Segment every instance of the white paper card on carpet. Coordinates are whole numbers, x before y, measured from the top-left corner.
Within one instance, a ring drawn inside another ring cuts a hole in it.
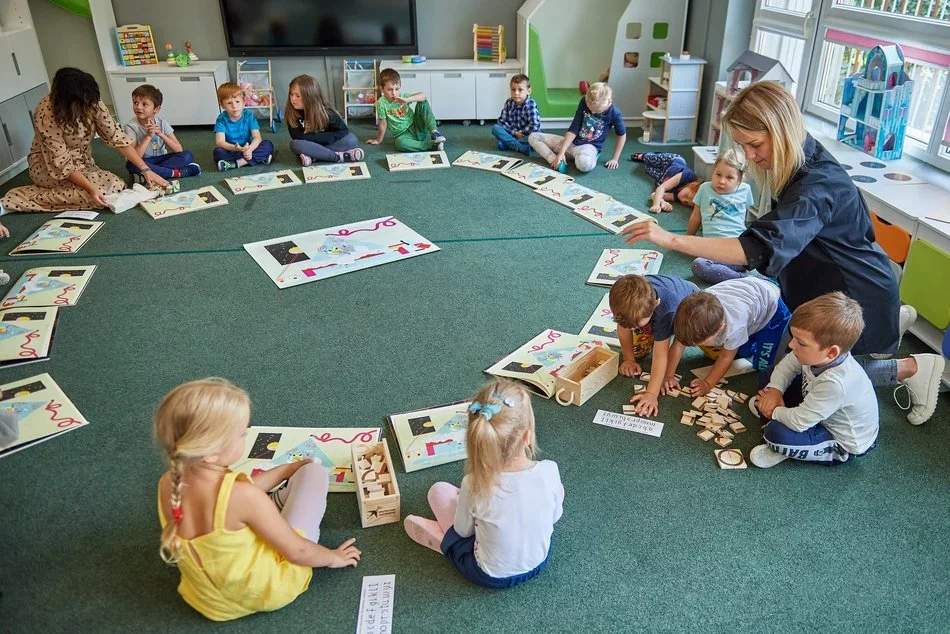
[[[523,163],[523,160],[506,156],[469,150],[457,158],[453,163],[453,165],[497,172],[502,172],[515,167]]]
[[[448,168],[451,166],[447,156],[444,151],[434,151],[431,152],[399,153],[386,155],[387,159],[388,169],[393,172],[398,171],[417,170],[443,168]]]
[[[606,195],[602,195],[573,208],[573,213],[614,234],[620,234],[625,228],[641,222],[656,222],[655,218],[637,210]]]
[[[392,617],[395,588],[395,574],[381,575],[363,576],[356,634],[388,634],[392,632]]]
[[[598,410],[592,422],[596,424],[639,433],[660,438],[664,424],[659,422],[654,421],[634,416],[631,416],[603,410]]]
[[[244,248],[279,288],[286,288],[416,256],[439,251],[438,247],[393,217],[389,216],[304,233],[245,244]]]
[[[653,250],[629,249],[605,249],[598,260],[586,283],[590,285],[611,287],[621,276],[629,274],[640,275],[655,274],[659,272],[663,257],[661,252]]]
[[[613,318],[613,314],[609,305],[609,293],[606,293],[587,322],[581,330],[579,335],[589,335],[599,339],[611,346],[616,347],[620,347],[620,343],[617,326]]]
[[[245,194],[300,185],[303,184],[292,170],[286,169],[281,171],[240,176],[225,179],[225,181],[234,194]]]
[[[366,162],[356,162],[354,163],[318,163],[303,168],[304,182],[308,184],[313,183],[322,183],[349,180],[369,179],[371,176]]]
[[[56,215],[54,218],[68,218],[86,220],[94,220],[99,214],[99,212],[88,210],[75,210],[71,211],[66,211]]]
[[[732,363],[724,375],[725,378],[751,373],[754,369],[750,361],[744,358],[737,358]],[[692,374],[698,378],[705,379],[714,366],[712,365],[696,368],[691,370]]]

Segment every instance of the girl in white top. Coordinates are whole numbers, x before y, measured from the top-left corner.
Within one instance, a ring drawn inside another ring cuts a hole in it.
[[[414,541],[446,555],[461,574],[474,583],[493,588],[510,588],[536,576],[547,562],[554,525],[561,517],[564,492],[556,463],[547,460],[535,461],[536,447],[534,417],[528,392],[517,383],[495,379],[480,390],[469,408],[466,473],[460,489],[448,483],[438,482],[431,487],[427,497],[436,520],[410,515],[403,521],[407,532]]]

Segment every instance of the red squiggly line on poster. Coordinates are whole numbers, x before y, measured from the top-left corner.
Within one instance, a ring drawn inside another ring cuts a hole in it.
[[[398,222],[394,217],[390,217],[377,222],[373,228],[350,230],[342,227],[337,233],[328,233],[327,236],[341,237],[348,236],[360,232],[372,232],[376,231],[381,227],[393,227],[397,226]]]
[[[31,341],[40,337],[39,333],[35,331],[26,334],[26,341],[19,346],[23,351],[19,353],[19,356],[25,358],[39,358],[37,351],[35,349],[28,347]]]
[[[45,410],[50,413],[50,421],[57,423],[57,427],[62,428],[68,427],[74,425],[79,425],[83,424],[83,421],[70,417],[65,417],[61,418],[56,416],[57,412],[63,405],[52,400],[45,406]]]
[[[69,293],[75,290],[76,286],[74,285],[69,285],[61,291],[57,296],[57,299],[53,302],[58,305],[69,305],[69,299],[65,296]]]
[[[340,441],[346,444],[350,444],[357,441],[365,443],[373,442],[375,439],[375,432],[371,431],[366,431],[364,432],[360,432],[349,440],[342,438],[331,436],[329,432],[325,432],[319,436],[315,435],[311,435],[314,439],[320,442]]]
[[[67,240],[66,244],[64,244],[58,248],[59,251],[68,252],[73,252],[74,250],[70,243],[82,240],[82,236],[72,236]]]
[[[561,334],[553,331],[548,331],[547,336],[547,341],[539,345],[532,346],[531,351],[533,352],[542,350],[546,346],[551,343],[553,343],[556,339],[560,338]]]
[[[611,265],[615,263],[620,254],[620,251],[616,249],[608,249],[608,252],[612,257],[604,261],[604,265]]]

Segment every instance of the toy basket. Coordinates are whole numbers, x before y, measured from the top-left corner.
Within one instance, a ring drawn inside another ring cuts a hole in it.
[[[276,132],[277,123],[281,121],[282,117],[273,88],[272,77],[272,69],[270,60],[237,60],[237,84],[242,87],[245,98],[245,108],[251,109],[256,112],[266,112],[272,132]]]

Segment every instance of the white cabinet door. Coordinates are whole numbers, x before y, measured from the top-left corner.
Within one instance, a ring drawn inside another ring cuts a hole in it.
[[[505,102],[510,96],[510,79],[516,74],[512,72],[496,71],[480,71],[475,73],[476,97],[476,118],[483,120],[496,120]]]
[[[473,73],[460,71],[446,71],[444,72],[433,72],[431,79],[431,105],[436,118],[440,120],[469,120],[477,118],[475,105],[476,89]]]
[[[21,95],[0,103],[0,129],[3,133],[0,137],[0,143],[7,145],[10,149],[13,162],[19,161],[28,155],[33,137],[33,125],[25,98]]]
[[[430,106],[431,104],[431,94],[430,73],[424,72],[400,72],[401,81],[400,92],[406,93],[425,92],[430,98]]]
[[[173,125],[213,125],[220,111],[217,104],[216,87],[213,75],[183,75],[176,76],[149,76],[149,82],[163,92],[163,103],[161,116]]]
[[[0,33],[0,102],[4,101],[20,93],[16,68],[13,61],[14,57],[6,34]]]
[[[42,56],[35,32],[32,28],[26,28],[7,33],[6,35],[15,71],[16,92],[19,94],[46,82],[46,71]]]

